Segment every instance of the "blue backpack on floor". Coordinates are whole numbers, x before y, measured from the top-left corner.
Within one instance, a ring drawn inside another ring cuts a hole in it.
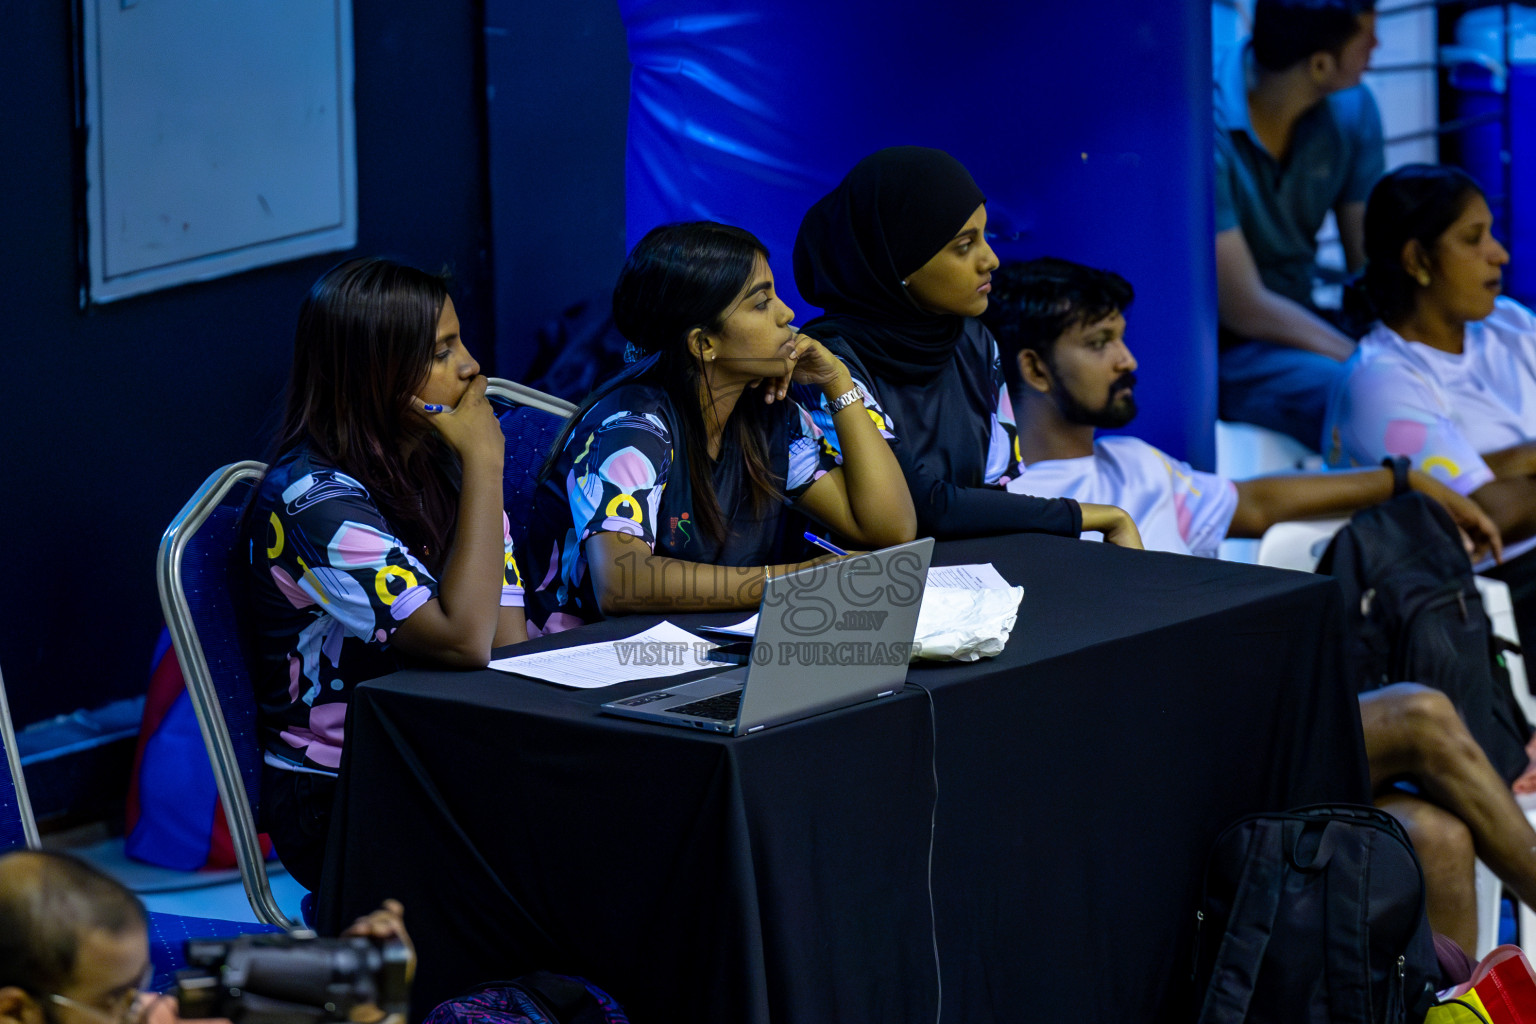
[[[422,1024],[630,1024],[627,1016],[612,996],[581,978],[540,971],[509,981],[488,983],[437,1005]]]

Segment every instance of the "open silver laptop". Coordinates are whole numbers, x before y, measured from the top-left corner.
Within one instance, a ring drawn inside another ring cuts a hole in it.
[[[602,704],[602,709],[614,714],[692,728],[742,735],[896,692],[904,683],[933,547],[931,537],[830,562],[769,579],[765,586],[749,663],[704,679]]]

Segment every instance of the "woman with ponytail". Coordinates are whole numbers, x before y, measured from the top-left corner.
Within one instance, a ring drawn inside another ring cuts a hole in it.
[[[785,560],[799,545],[785,543],[783,522],[786,503],[810,515],[851,546],[869,548],[905,542],[915,537],[915,515],[899,469],[843,363],[791,325],[793,313],[777,296],[764,245],[743,229],[706,221],[657,227],[634,246],[612,295],[615,325],[628,342],[632,365],[590,394],[553,447],[534,498],[528,548],[530,633],[549,633],[617,614],[756,608],[765,578],[809,564]],[[828,401],[841,442],[840,455],[789,393],[791,383],[812,388]]]

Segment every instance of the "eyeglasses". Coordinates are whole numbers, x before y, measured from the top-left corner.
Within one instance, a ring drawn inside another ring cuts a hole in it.
[[[110,1007],[98,1007],[55,993],[48,994],[46,998],[51,1003],[69,1008],[87,1016],[100,1024],[135,1024],[144,1019],[147,1009],[159,995],[150,991],[154,973],[153,965],[148,965],[138,982],[114,998]],[[146,994],[155,998],[139,1001],[140,994]]]

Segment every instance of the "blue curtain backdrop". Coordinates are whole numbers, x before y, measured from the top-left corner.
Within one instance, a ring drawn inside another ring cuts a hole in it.
[[[630,245],[657,223],[703,217],[747,226],[767,242],[780,289],[802,323],[817,312],[799,299],[789,266],[792,244],[802,213],[861,157],[885,145],[918,144],[946,149],[965,163],[989,198],[989,221],[1002,259],[1054,255],[1118,270],[1138,289],[1127,338],[1141,362],[1140,415],[1129,431],[1205,469],[1214,464],[1215,353],[1209,9],[1199,4],[1112,0],[933,3],[913,0],[620,0],[632,63],[625,218]]]

